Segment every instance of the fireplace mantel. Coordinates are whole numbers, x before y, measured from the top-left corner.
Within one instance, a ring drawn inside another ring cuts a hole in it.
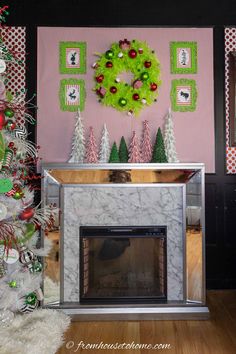
[[[205,229],[204,206],[204,163],[153,164],[63,164],[51,163],[42,165],[42,197],[44,205],[55,202],[61,210],[60,222],[54,232],[57,236],[60,246],[57,277],[59,289],[58,298],[51,301],[47,279],[51,272],[45,271],[44,283],[45,295],[45,301],[44,306],[58,308],[80,320],[163,319],[205,319],[209,317],[209,311],[206,305],[205,282]],[[79,276],[80,272],[79,263],[80,226],[127,226],[130,225],[167,225],[167,301],[150,304],[81,304],[80,297]],[[46,263],[51,264],[50,256]]]

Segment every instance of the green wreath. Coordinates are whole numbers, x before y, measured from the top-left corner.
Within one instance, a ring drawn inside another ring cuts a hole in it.
[[[132,115],[138,115],[140,110],[156,101],[158,94],[158,90],[161,83],[160,78],[160,65],[159,61],[155,55],[153,50],[151,50],[145,42],[141,42],[137,40],[128,41],[126,38],[118,43],[113,43],[110,48],[103,54],[99,54],[100,58],[93,66],[95,70],[95,74],[94,76],[96,83],[94,90],[99,97],[99,102],[107,106],[111,106],[120,111],[125,111]],[[131,84],[122,81],[119,77],[124,72],[130,72],[134,75]]]

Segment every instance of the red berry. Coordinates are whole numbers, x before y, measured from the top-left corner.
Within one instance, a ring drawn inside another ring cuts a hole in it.
[[[109,62],[106,62],[106,67],[108,68],[112,68],[113,66],[112,62],[111,61],[107,61]]]
[[[9,148],[13,148],[14,146],[14,142],[10,142],[8,145]]]
[[[140,97],[138,93],[134,93],[132,97],[133,97],[133,99],[137,101],[137,99],[138,101]]]

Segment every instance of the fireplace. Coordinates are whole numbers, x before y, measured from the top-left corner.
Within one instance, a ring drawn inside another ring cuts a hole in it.
[[[92,304],[101,303],[105,304],[116,303],[154,303],[167,300],[167,273],[166,240],[167,226],[104,226],[80,226],[80,302]]]

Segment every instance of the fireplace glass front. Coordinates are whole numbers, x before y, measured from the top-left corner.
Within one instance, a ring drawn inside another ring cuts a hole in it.
[[[102,303],[106,304],[113,303],[150,303],[164,301],[167,299],[167,277],[166,236],[167,230],[166,226],[137,227],[133,226],[118,227],[110,226],[103,227],[85,226],[80,226],[80,303]]]

